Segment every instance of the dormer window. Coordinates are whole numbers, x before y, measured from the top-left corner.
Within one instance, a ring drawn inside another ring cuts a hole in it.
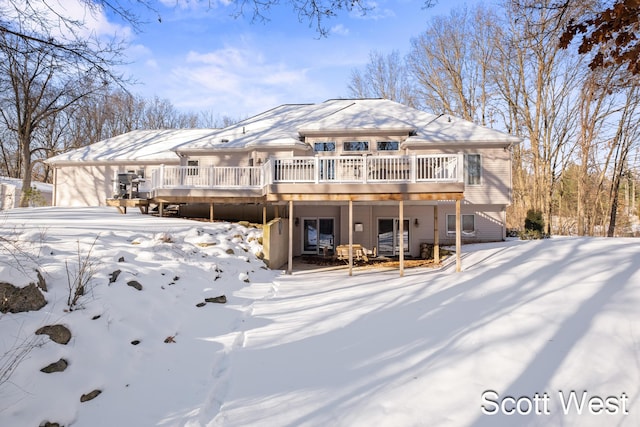
[[[378,141],[377,144],[377,151],[398,151],[399,149],[399,142],[397,141]]]
[[[367,141],[347,141],[343,143],[343,151],[346,152],[369,151],[369,142]]]
[[[314,151],[319,152],[335,152],[336,150],[336,146],[335,142],[318,142],[314,143]]]

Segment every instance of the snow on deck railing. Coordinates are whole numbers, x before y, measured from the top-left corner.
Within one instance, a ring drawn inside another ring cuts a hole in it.
[[[162,166],[152,171],[152,189],[191,188],[261,188],[268,184],[277,183],[413,183],[428,182],[462,182],[462,154],[457,154],[440,155],[386,156],[327,156],[272,158],[266,161],[262,166],[244,167],[233,167],[221,166],[209,167],[187,166]]]

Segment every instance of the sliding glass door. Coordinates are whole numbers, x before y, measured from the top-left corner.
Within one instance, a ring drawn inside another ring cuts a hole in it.
[[[398,218],[378,218],[378,234],[377,238],[378,244],[378,253],[382,255],[387,255],[394,256],[399,255],[401,242],[405,254],[409,254],[409,220],[405,219],[403,224],[404,228],[402,237],[400,234],[400,224]]]
[[[329,255],[334,253],[334,218],[303,218],[302,222],[303,226],[303,253],[310,254],[316,254]]]

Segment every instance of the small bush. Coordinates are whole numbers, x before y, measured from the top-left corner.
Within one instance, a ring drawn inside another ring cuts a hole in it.
[[[92,258],[91,254],[98,238],[98,235],[90,246],[86,254],[82,253],[80,246],[80,242],[78,241],[77,257],[74,263],[70,266],[69,262],[65,260],[65,265],[66,269],[68,286],[68,296],[67,303],[69,312],[72,311],[78,307],[81,298],[92,290],[93,283],[93,279],[95,275],[97,262]]]
[[[544,221],[543,217],[542,212],[535,210],[528,210],[524,225],[525,230],[544,232]]]
[[[38,207],[47,205],[46,201],[40,190],[39,190],[34,186],[25,191],[25,198],[27,199],[29,207]]]
[[[542,212],[535,210],[528,210],[524,225],[524,230],[519,232],[519,238],[523,240],[528,240],[548,238],[549,236],[545,234],[544,229],[545,225],[543,217]]]

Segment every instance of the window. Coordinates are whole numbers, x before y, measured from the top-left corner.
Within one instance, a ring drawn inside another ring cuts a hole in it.
[[[467,154],[464,159],[465,163],[465,183],[469,185],[481,185],[481,158],[480,154]]]
[[[335,152],[335,142],[318,142],[314,143],[314,150],[317,152]]]
[[[197,160],[188,160],[187,163],[187,176],[197,176],[199,173],[199,168],[198,170],[199,165],[199,161]]]
[[[377,150],[380,151],[395,151],[399,150],[399,142],[397,141],[378,141],[377,144]]]
[[[461,231],[463,235],[471,235],[475,234],[475,214],[461,214]],[[456,230],[456,215],[447,215],[447,234],[455,234]]]
[[[343,143],[343,151],[347,152],[358,151],[369,151],[369,142],[367,141],[347,141]]]

